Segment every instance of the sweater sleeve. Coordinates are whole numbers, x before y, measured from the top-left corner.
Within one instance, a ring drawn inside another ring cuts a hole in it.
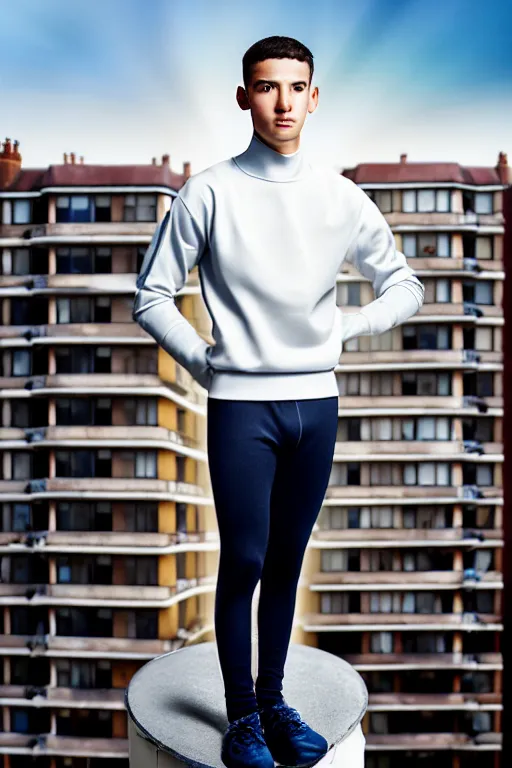
[[[345,257],[365,277],[371,282],[377,298],[363,307],[359,312],[344,315],[344,326],[343,337],[344,341],[359,335],[377,335],[397,326],[418,312],[424,302],[424,287],[408,264],[404,254],[397,250],[393,234],[387,221],[374,202],[361,190],[363,197],[361,210],[355,235]]]
[[[175,297],[184,285],[190,272],[198,263],[206,247],[206,239],[181,198],[177,196],[156,228],[151,242],[145,254],[137,282],[131,318],[156,340],[158,344],[180,364],[203,386],[207,388],[211,374],[206,355],[209,345],[197,332],[193,326],[179,311],[175,303]]]

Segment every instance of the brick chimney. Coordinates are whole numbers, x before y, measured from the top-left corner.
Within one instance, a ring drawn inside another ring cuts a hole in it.
[[[10,185],[21,170],[22,158],[18,150],[19,145],[19,141],[15,140],[13,146],[10,139],[6,138],[5,142],[3,142],[3,148],[0,154],[0,189],[5,189]]]
[[[68,164],[68,157],[67,153],[63,153],[63,160],[64,164]]]
[[[404,154],[400,154],[400,162],[401,164],[405,164],[407,161],[407,155],[405,152]]]
[[[70,158],[71,164],[75,164],[75,163],[76,156],[74,152],[70,153]]]
[[[191,164],[188,160],[183,163],[183,174],[186,179],[190,178],[191,174]]]
[[[161,162],[162,167],[165,166],[170,167],[170,158],[169,154],[165,154],[163,155],[162,156],[162,164]]]
[[[500,180],[501,184],[508,185],[512,183],[511,169],[508,164],[508,160],[507,153],[500,152],[498,158],[498,163],[496,167]]]

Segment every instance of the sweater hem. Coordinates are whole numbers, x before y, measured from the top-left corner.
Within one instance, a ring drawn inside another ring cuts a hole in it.
[[[339,396],[335,372],[332,370],[303,373],[258,373],[214,371],[211,384],[208,390],[208,397],[233,400],[290,400],[323,398],[335,396]]]

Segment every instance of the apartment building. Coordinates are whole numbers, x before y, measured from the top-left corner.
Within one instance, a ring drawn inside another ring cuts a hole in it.
[[[330,483],[310,545],[303,577],[300,608],[301,640],[347,659],[363,675],[369,689],[369,707],[363,723],[367,745],[366,768],[423,767],[435,763],[438,768],[500,767],[502,666],[500,639],[502,629],[503,505],[503,375],[502,343],[503,321],[503,190],[512,182],[506,154],[500,153],[496,167],[464,167],[454,163],[413,163],[403,154],[397,164],[362,164],[344,171],[377,205],[389,223],[397,243],[425,286],[425,302],[418,314],[400,326],[376,337],[362,337],[346,342],[337,373],[340,398],[338,436]],[[370,283],[349,265],[338,277],[339,305],[350,311],[374,299]]]
[[[171,170],[168,154],[145,165],[110,166],[88,165],[70,153],[60,164],[38,169],[23,169],[18,143],[5,140],[0,155],[1,361],[0,596],[0,768],[107,768],[128,766],[127,721],[123,698],[126,685],[137,669],[155,656],[210,636],[219,544],[205,451],[205,392],[131,318],[135,279],[155,227],[190,174],[190,163],[184,163],[182,174]],[[210,331],[194,272],[176,302],[201,333]]]
[[[48,168],[23,169],[18,143],[7,139],[0,154],[1,449],[0,612],[1,697],[0,768],[107,768],[128,766],[127,724],[122,695],[134,672],[152,658],[190,643],[214,640],[213,611],[219,544],[205,450],[205,391],[130,318],[135,280],[155,227],[192,171],[173,172],[168,154],[148,165],[89,165],[72,153]],[[329,487],[305,558],[292,638],[346,658],[365,678],[371,697],[364,723],[367,768],[424,767],[434,758],[439,768],[500,767],[502,523],[502,193],[511,180],[506,155],[501,153],[495,169],[433,163],[362,164],[344,173],[368,193],[388,220],[397,241],[425,286],[425,303],[418,315],[389,333],[347,341],[337,370],[340,398],[338,437]],[[194,269],[176,304],[208,341],[212,329]],[[338,276],[338,304],[349,311],[373,300],[371,285],[348,265]]]

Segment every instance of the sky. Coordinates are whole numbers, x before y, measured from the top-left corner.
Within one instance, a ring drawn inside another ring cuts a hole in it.
[[[253,0],[14,0],[0,0],[0,141],[18,139],[25,169],[63,163],[63,152],[74,152],[90,164],[143,164],[169,153],[173,170],[181,173],[184,160],[190,162],[192,174],[245,150],[253,134],[250,113],[240,109],[235,98],[237,86],[242,84],[242,55],[255,41],[272,34],[297,38],[313,52],[315,69],[313,82],[319,89],[318,110],[307,116],[300,142],[311,158],[339,170],[365,162],[398,162],[401,153],[407,153],[409,162],[449,161],[469,165],[495,166],[500,151],[506,152],[512,165],[512,4],[511,0]]]

